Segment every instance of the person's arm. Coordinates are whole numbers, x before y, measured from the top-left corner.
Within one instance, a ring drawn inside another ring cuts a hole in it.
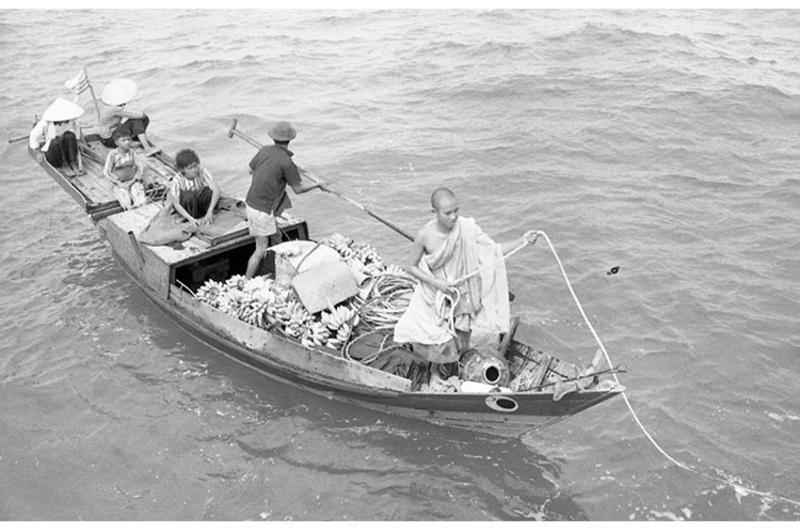
[[[251,159],[248,164],[249,175],[254,177],[256,167],[260,160],[260,155],[262,151],[263,150],[259,150]]]
[[[500,244],[501,248],[501,253],[505,254],[513,250],[526,243],[529,244],[533,243],[535,240],[537,231],[533,230],[529,230],[520,237],[516,239],[502,243]]]
[[[136,170],[134,176],[129,182],[129,187],[133,185],[133,183],[137,182],[143,182],[143,177],[144,167],[139,157],[136,153],[132,151],[133,155],[133,158]]]
[[[213,213],[218,203],[221,193],[220,188],[209,172],[204,168],[203,170],[206,181],[212,192],[212,197],[208,209],[201,222],[201,224],[209,224],[213,223]]]
[[[29,145],[31,149],[39,151],[40,145],[43,141],[46,125],[45,120],[40,120],[31,130],[29,134]]]
[[[325,190],[325,183],[321,181],[314,183],[309,180],[301,180],[301,173],[298,167],[291,161],[288,166],[284,170],[284,177],[289,185],[296,194],[300,194],[305,193],[314,189],[318,189]]]
[[[132,119],[141,119],[145,116],[145,112],[136,111],[125,108],[118,109],[113,113],[117,116]]]
[[[423,256],[425,251],[425,227],[418,232],[418,233],[412,245],[412,248],[405,266],[405,270],[412,276],[418,280],[427,284],[434,288],[442,291],[451,295],[455,294],[455,287],[449,282],[435,278],[431,274],[424,271],[419,267],[419,263]]]
[[[77,142],[76,156],[78,164],[78,170],[80,174],[84,173],[82,160],[82,156],[80,148],[80,143],[82,138],[80,128],[76,121],[70,121],[70,125],[71,129],[76,136]]]
[[[103,173],[107,178],[109,178],[113,185],[119,184],[113,172],[113,161],[115,152],[113,150],[109,152],[104,166]]]

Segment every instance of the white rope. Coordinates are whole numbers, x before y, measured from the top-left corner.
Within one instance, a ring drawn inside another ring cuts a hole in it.
[[[456,288],[455,297],[441,291],[437,291],[435,305],[437,309],[436,312],[439,317],[447,322],[448,327],[448,331],[454,339],[457,336],[455,328],[455,309],[461,295],[460,291]],[[492,267],[505,260],[522,249],[529,244],[532,244],[538,237],[538,232],[536,236],[530,243],[527,239],[517,247],[513,249],[493,262],[487,264],[467,274],[454,282],[457,285],[478,274],[487,268]]]
[[[469,273],[455,281],[456,284],[459,284],[472,277],[478,274],[487,268],[492,267],[505,260],[522,249],[529,244],[527,238],[522,244],[510,251],[493,262],[487,264]],[[543,232],[537,232],[537,239],[539,234],[543,234]],[[531,245],[535,242],[535,237],[532,243],[530,242]]]
[[[767,492],[762,492],[737,484],[731,479],[715,477],[710,474],[694,468],[673,458],[655,441],[639,419],[624,390],[622,396],[634,420],[651,444],[668,460],[682,469],[699,474],[714,481],[722,481],[736,490],[755,494],[773,500],[781,500],[799,507],[800,502]],[[613,364],[607,351],[583,309],[574,291],[561,261],[547,234],[541,231],[536,231],[537,237],[541,235],[546,241],[561,271],[562,275],[576,305],[589,329],[603,353],[610,368],[613,368]],[[621,384],[615,372],[611,372],[616,384]]]

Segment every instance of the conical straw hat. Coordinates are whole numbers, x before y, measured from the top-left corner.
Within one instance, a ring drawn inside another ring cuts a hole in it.
[[[102,101],[108,105],[114,106],[128,103],[136,95],[138,88],[134,81],[127,79],[117,79],[110,82],[103,89],[101,97]]]
[[[59,97],[47,108],[43,114],[43,119],[50,122],[61,121],[66,121],[74,119],[80,116],[84,113],[84,109],[78,105],[63,98]]]

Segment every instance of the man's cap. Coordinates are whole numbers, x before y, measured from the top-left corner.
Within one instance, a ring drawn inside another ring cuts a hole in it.
[[[284,121],[280,121],[273,124],[268,133],[268,136],[274,140],[281,141],[292,141],[296,136],[296,131],[289,122]]]

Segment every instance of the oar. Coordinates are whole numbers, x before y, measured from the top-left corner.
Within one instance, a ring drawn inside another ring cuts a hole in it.
[[[409,240],[414,242],[414,238],[409,234],[389,221],[376,214],[360,203],[334,190],[323,186],[323,191],[330,193],[351,204],[357,207],[372,217],[390,228]],[[232,124],[228,131],[228,137],[231,138],[235,135],[244,140],[258,149],[264,148],[264,145],[260,143],[247,134],[237,129],[238,120],[234,119]],[[320,181],[303,169],[298,167],[298,170],[301,175],[315,183]]]
[[[592,373],[571,378],[567,378],[562,380],[544,383],[534,387],[524,390],[527,391],[531,391],[540,390],[547,387],[556,385],[556,383],[575,382],[584,379],[601,375],[621,373],[627,373],[627,367],[620,365],[619,367],[606,369]]]

